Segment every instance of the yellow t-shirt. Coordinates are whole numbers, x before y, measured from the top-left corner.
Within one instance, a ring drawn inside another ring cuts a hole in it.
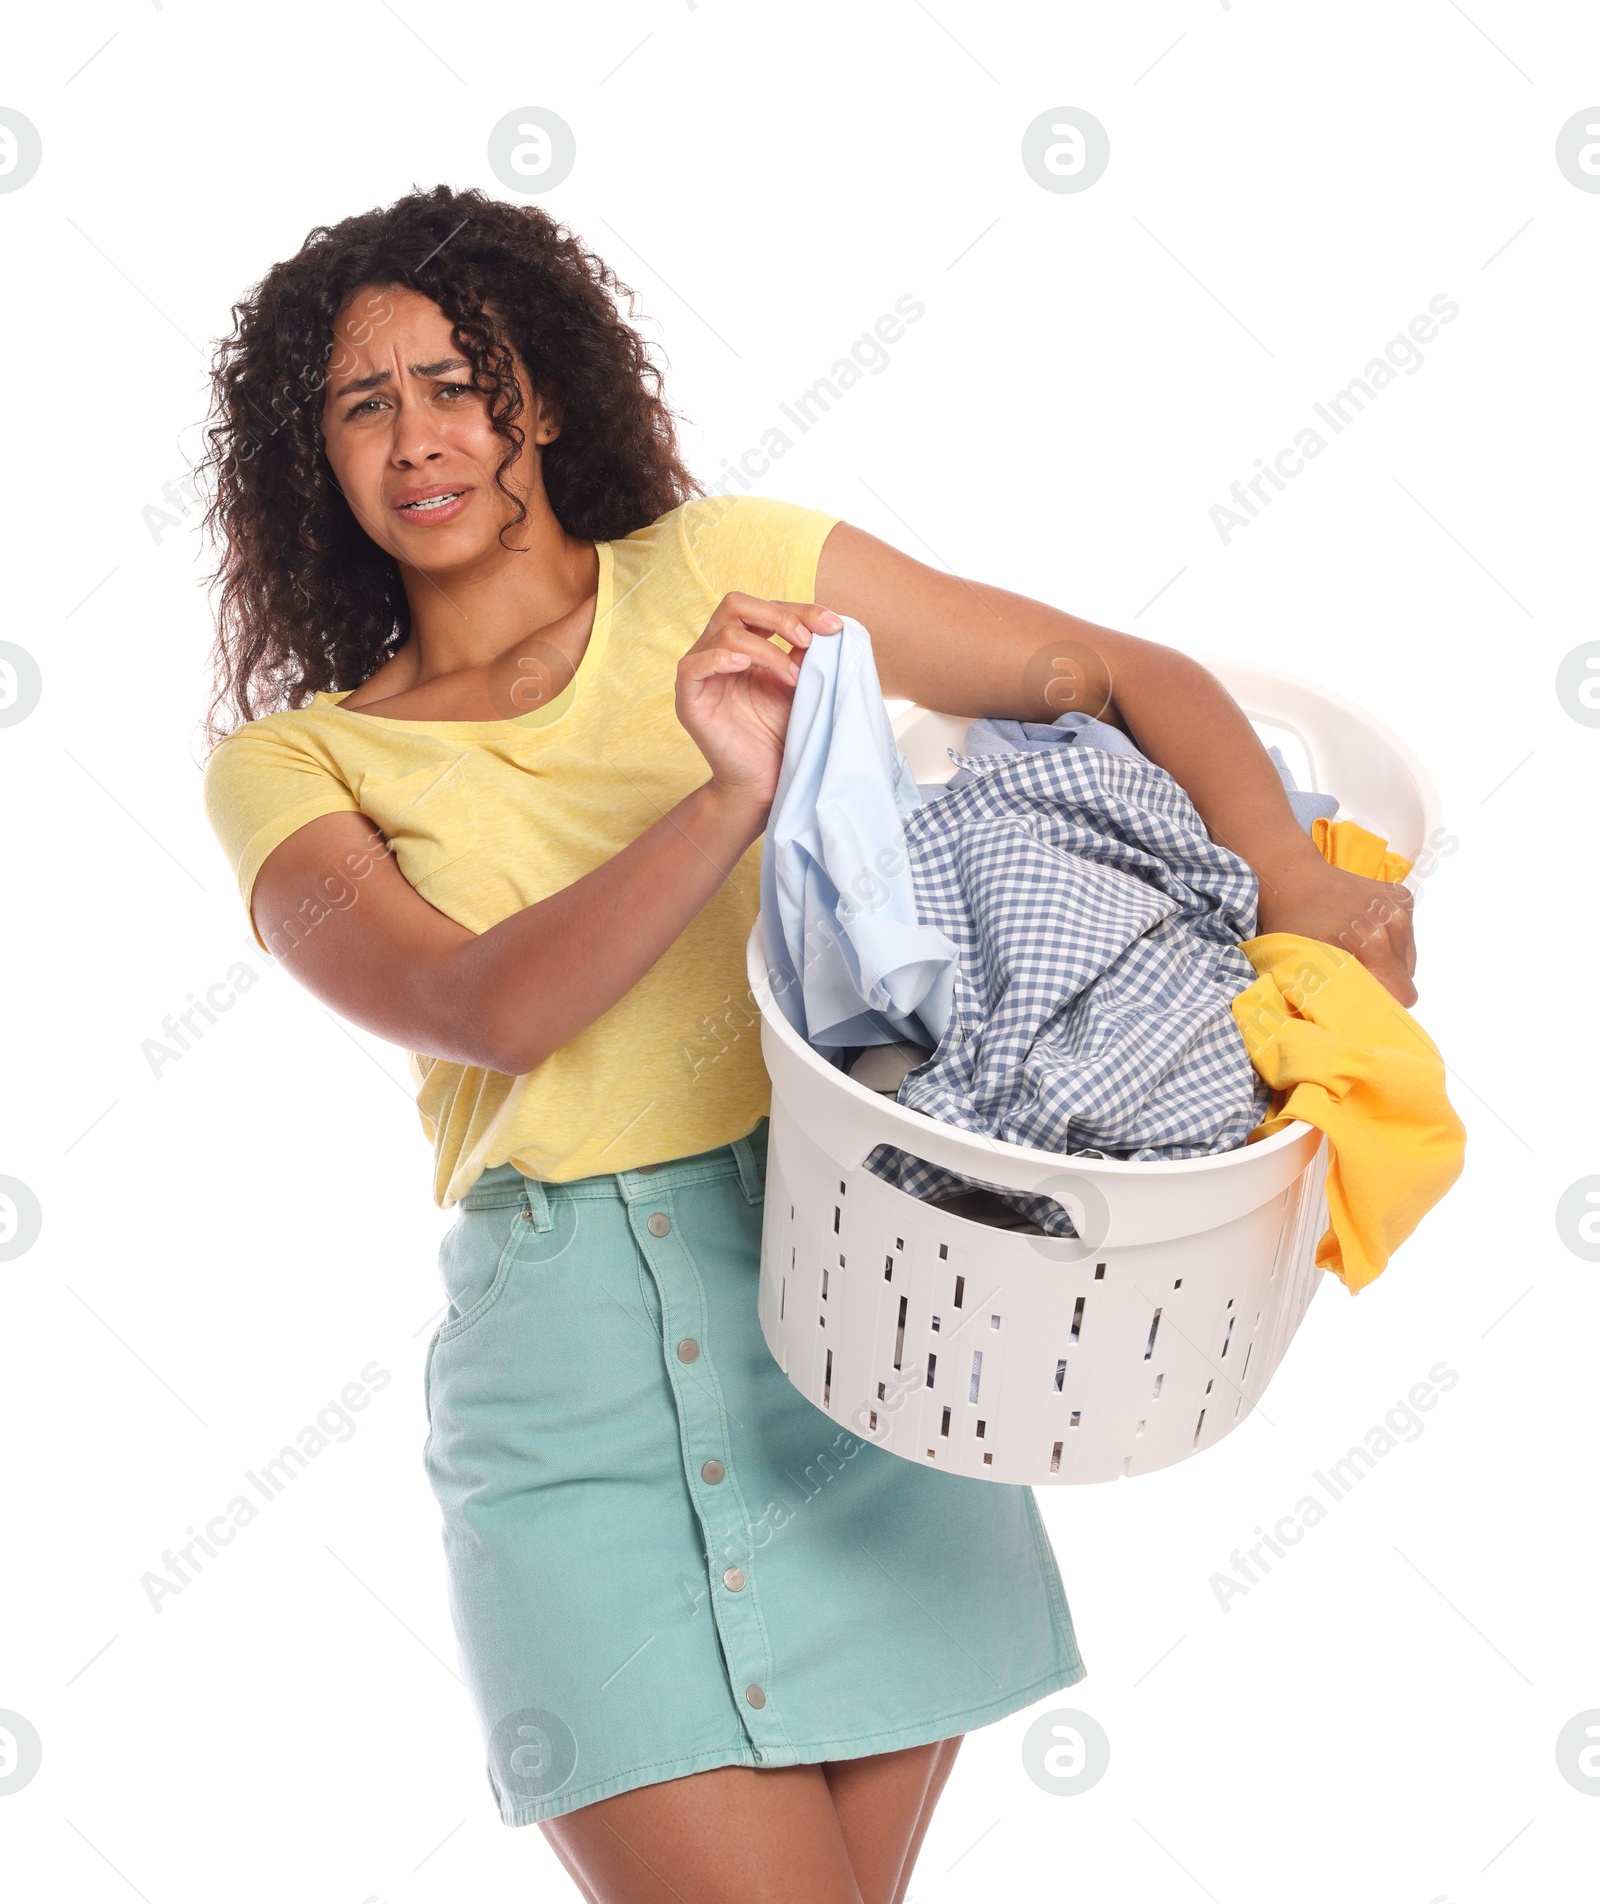
[[[360,810],[385,832],[404,876],[434,906],[476,934],[571,884],[617,853],[709,776],[708,764],[674,714],[675,667],[726,592],[811,602],[819,551],[837,516],[755,496],[695,498],[622,539],[600,543],[595,626],[575,676],[548,705],[507,721],[403,721],[342,708],[343,694],[318,693],[307,707],[250,721],[217,745],[205,767],[207,816],[235,871],[247,914],[255,877],[270,852],[299,827],[326,813]],[[769,1088],[744,972],[744,948],[759,908],[760,840],[654,966],[617,1003],[528,1074],[518,1078],[410,1053],[422,1124],[435,1150],[434,1202],[453,1205],[485,1169],[508,1161],[528,1175],[559,1182],[694,1154],[749,1132],[769,1107]]]

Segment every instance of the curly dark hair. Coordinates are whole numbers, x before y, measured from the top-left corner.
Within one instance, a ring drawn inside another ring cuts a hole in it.
[[[397,562],[365,534],[332,478],[320,437],[321,393],[338,310],[362,286],[410,288],[432,299],[452,322],[455,347],[472,365],[472,384],[490,397],[490,421],[507,446],[495,475],[499,488],[524,443],[511,345],[537,391],[558,406],[562,433],[543,449],[543,477],[551,508],[568,535],[597,542],[626,535],[703,491],[678,456],[674,414],[661,397],[661,375],[615,299],[635,318],[635,292],[575,236],[543,210],[441,185],[311,232],[295,257],[275,265],[233,310],[233,333],[215,346],[205,454],[196,473],[206,485],[205,527],[221,557],[210,581],[218,596],[214,694],[205,720],[208,743],[263,713],[306,705],[313,693],[357,687],[407,639],[410,615]]]

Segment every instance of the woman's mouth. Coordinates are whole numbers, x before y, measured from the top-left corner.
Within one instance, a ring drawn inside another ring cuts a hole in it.
[[[465,488],[455,489],[442,488],[412,495],[396,502],[395,511],[417,522],[436,523],[451,518],[460,511],[470,490]]]

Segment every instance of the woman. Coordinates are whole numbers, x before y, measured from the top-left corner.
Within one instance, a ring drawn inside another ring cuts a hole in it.
[[[1084,1676],[1069,1611],[1031,1491],[930,1473],[840,1431],[790,1386],[763,1345],[755,1312],[768,1083],[739,1003],[765,823],[801,657],[849,614],[869,629],[884,692],[955,712],[1047,719],[1071,703],[1121,726],[1186,788],[1207,823],[1260,877],[1260,928],[1348,938],[1401,1003],[1415,999],[1407,893],[1330,868],[1299,828],[1252,727],[1210,674],[1180,654],[929,568],[826,513],[758,498],[702,496],[679,459],[656,371],[613,299],[627,287],[544,212],[440,188],[315,232],[240,305],[215,367],[210,525],[222,545],[219,672],[206,800],[259,939],[323,1003],[411,1053],[438,1204],[459,1211],[440,1254],[448,1309],[426,1355],[427,1469],[442,1508],[451,1609],[502,1818],[541,1826],[589,1899],[898,1901],[962,1736]]]

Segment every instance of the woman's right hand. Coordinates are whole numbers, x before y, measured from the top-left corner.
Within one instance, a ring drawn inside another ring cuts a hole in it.
[[[844,625],[838,616],[816,605],[766,600],[733,591],[718,604],[699,639],[678,665],[675,701],[677,716],[709,763],[713,788],[766,811],[775,795],[800,659],[816,634],[833,635]],[[795,652],[787,655],[770,638],[776,635],[790,643]]]

